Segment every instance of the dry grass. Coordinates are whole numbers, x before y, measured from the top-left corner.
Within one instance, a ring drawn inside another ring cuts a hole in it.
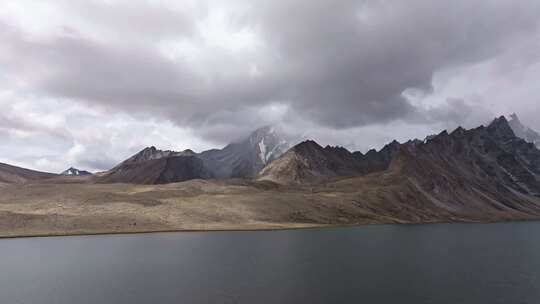
[[[373,175],[342,180],[315,186],[283,186],[267,182],[257,182],[241,180],[218,181],[196,180],[180,183],[164,185],[94,184],[79,180],[75,182],[57,182],[17,184],[0,184],[0,237],[43,235],[58,235],[190,230],[243,230],[299,228],[334,225],[350,225],[384,223],[418,223],[448,221],[502,220],[516,218],[510,215],[462,216],[448,212],[430,201],[407,180],[388,173],[379,173]]]

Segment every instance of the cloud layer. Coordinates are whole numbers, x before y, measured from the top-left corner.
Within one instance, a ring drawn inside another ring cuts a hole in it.
[[[421,0],[397,2],[379,1],[322,1],[304,0],[282,1],[211,1],[153,1],[3,1],[0,8],[0,102],[5,110],[0,115],[0,137],[10,146],[0,148],[0,160],[47,170],[59,170],[72,164],[101,171],[144,145],[153,144],[177,149],[186,148],[202,149],[235,140],[263,124],[282,123],[290,132],[312,137],[326,144],[338,144],[361,150],[377,147],[394,138],[422,137],[443,128],[483,123],[494,115],[518,112],[524,121],[539,129],[537,99],[540,87],[535,81],[540,75],[540,2],[532,0],[515,2],[482,0],[473,2],[462,0],[450,2]],[[29,148],[34,141],[40,148]]]

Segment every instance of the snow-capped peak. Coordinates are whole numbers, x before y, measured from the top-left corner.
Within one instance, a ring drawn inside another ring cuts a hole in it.
[[[78,168],[71,167],[70,168],[62,172],[61,175],[70,176],[78,176],[91,175],[91,173],[87,171],[76,169]]]
[[[287,151],[290,146],[288,142],[277,132],[275,126],[265,126],[258,129],[252,133],[249,137],[249,144],[257,150],[258,157],[261,163],[265,165],[281,156],[285,152]]]

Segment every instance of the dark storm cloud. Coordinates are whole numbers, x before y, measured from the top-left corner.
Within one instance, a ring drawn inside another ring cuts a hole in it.
[[[11,34],[3,37],[5,41],[9,41],[10,53],[0,57],[2,63],[32,83],[34,89],[47,96],[57,96],[71,98],[91,104],[114,106],[118,109],[133,114],[144,112],[172,119],[182,125],[212,123],[238,110],[243,110],[269,101],[278,89],[277,85],[278,81],[256,81],[222,70],[223,76],[215,76],[211,83],[202,78],[191,68],[181,62],[170,62],[152,48],[125,47],[93,41],[77,35],[61,36],[43,40],[27,40],[19,38],[23,35],[10,28]]]
[[[421,118],[422,120],[427,119],[428,121],[437,122],[445,128],[450,129],[449,131],[457,126],[461,126],[467,128],[472,128],[476,127],[480,124],[487,124],[497,115],[491,111],[491,110],[481,106],[475,105],[470,105],[466,103],[461,99],[449,98],[444,105],[423,111]]]
[[[352,126],[405,117],[416,110],[400,96],[406,88],[430,88],[433,72],[446,67],[484,60],[511,46],[520,35],[537,31],[540,9],[538,1],[505,2],[501,1],[363,1],[340,1],[338,5],[328,1],[291,1],[286,9],[273,1],[261,10],[265,35],[277,44],[279,53],[284,55],[283,65],[292,64],[287,76],[297,81],[290,87],[294,92],[294,107],[300,112],[306,110],[321,122],[338,127]]]
[[[3,34],[1,43],[9,48],[0,53],[0,65],[9,68],[41,94],[68,98],[105,106],[133,114],[140,113],[170,119],[179,125],[199,128],[201,134],[212,139],[228,138],[266,122],[262,107],[278,102],[289,106],[283,119],[292,120],[298,117],[326,127],[341,129],[401,119],[428,123],[434,118],[459,120],[460,110],[468,110],[463,106],[436,109],[429,113],[408,102],[401,94],[408,88],[417,88],[430,91],[433,73],[441,69],[488,60],[537,32],[540,9],[538,1],[354,1],[330,1],[294,0],[290,1],[258,1],[256,5],[246,2],[246,9],[231,17],[230,25],[237,30],[248,28],[262,41],[262,46],[245,54],[210,46],[201,47],[207,56],[197,66],[184,59],[170,60],[158,51],[157,44],[163,39],[184,39],[196,45],[203,45],[196,25],[199,20],[208,17],[212,2],[197,9],[195,15],[170,13],[168,9],[154,6],[147,16],[144,8],[134,4],[128,7],[78,4],[70,4],[71,10],[91,22],[95,16],[95,27],[101,32],[114,31],[114,39],[101,41],[69,24],[70,32],[31,40],[22,33]],[[249,73],[251,67],[257,67],[257,76]]]

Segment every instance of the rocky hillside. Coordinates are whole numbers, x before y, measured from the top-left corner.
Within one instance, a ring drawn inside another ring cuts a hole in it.
[[[277,160],[265,167],[258,176],[258,180],[267,180],[282,184],[295,183],[316,183],[340,177],[355,176],[386,170],[389,166],[394,156],[402,145],[395,140],[379,151],[371,150],[365,155],[359,152],[352,153],[343,147],[321,146],[314,141],[308,140],[293,147]]]
[[[365,155],[360,152],[355,152],[353,153],[356,158],[360,164],[359,166],[362,168],[361,173],[369,173],[381,171],[388,169],[389,165],[396,154],[399,151],[401,144],[395,140],[390,143],[386,145],[379,151],[377,151],[374,149],[369,150]],[[415,142],[408,142],[407,145],[417,143]]]
[[[261,172],[259,180],[269,180],[283,184],[296,183],[300,184],[311,183],[318,189],[348,187],[357,192],[356,199],[358,207],[378,218],[385,217],[407,222],[418,222],[463,219],[493,220],[521,218],[535,218],[540,215],[540,152],[535,145],[515,135],[506,117],[499,117],[488,125],[469,130],[459,128],[450,133],[445,131],[424,141],[413,141],[403,144],[395,142],[388,145],[380,151],[371,151],[364,155],[349,152],[343,148],[326,150],[313,142],[305,142],[296,146]],[[355,178],[347,178],[353,175],[360,176]]]
[[[199,158],[191,151],[178,152],[157,150],[155,147],[149,147],[136,154],[112,169],[99,176],[95,180],[99,183],[123,183],[146,184],[161,184],[177,182],[193,179],[207,179],[213,177],[212,173],[204,166],[203,161]]]
[[[295,146],[288,151],[277,160],[265,167],[260,173],[258,179],[261,180],[268,180],[283,184],[292,183],[307,183],[318,182],[332,178],[342,176],[353,176],[363,172],[361,164],[356,156],[344,148],[340,147],[323,147],[313,141],[309,140],[301,143]]]
[[[190,150],[181,151],[181,152],[166,150],[160,150],[153,146],[144,149],[127,159],[117,166],[118,167],[123,166],[121,165],[129,164],[142,163],[147,161],[176,156],[192,156],[196,154]]]
[[[443,132],[423,144],[402,146],[392,163],[387,173],[401,178],[409,183],[411,190],[402,192],[405,196],[409,191],[410,201],[402,204],[411,204],[425,201],[447,213],[462,217],[479,219],[493,217],[521,218],[540,215],[540,151],[533,145],[516,136],[505,118],[501,117],[492,122],[488,127],[481,127],[470,130],[459,128],[451,133]]]

